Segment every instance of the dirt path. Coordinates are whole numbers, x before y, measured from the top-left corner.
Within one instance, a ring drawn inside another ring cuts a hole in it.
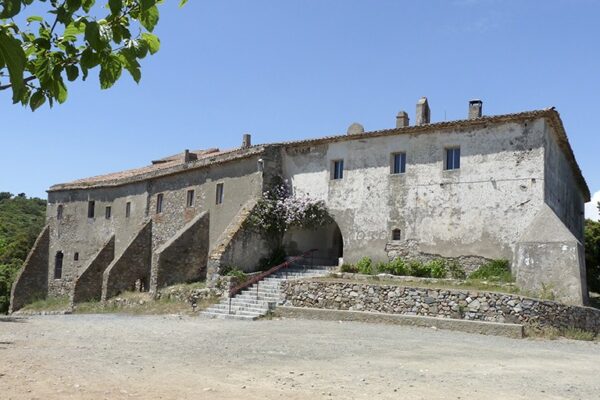
[[[296,320],[269,320],[254,322],[209,320],[168,316],[69,315],[28,318],[18,323],[0,319],[0,399],[312,399],[316,398],[369,399],[592,399],[600,397],[600,342],[520,340],[388,325]]]

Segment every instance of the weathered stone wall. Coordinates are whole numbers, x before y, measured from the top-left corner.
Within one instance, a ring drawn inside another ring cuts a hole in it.
[[[516,295],[462,290],[430,289],[396,286],[341,282],[295,281],[286,281],[281,285],[284,304],[297,307],[308,307],[330,309],[379,312],[389,313],[499,322],[518,323],[530,326],[553,327],[560,329],[575,328],[598,333],[600,329],[600,310],[591,308],[566,305],[560,303],[529,298]]]
[[[120,254],[137,233],[140,225],[146,218],[147,184],[143,182],[118,187],[81,189],[49,192],[49,201],[47,209],[47,219],[50,226],[50,263],[48,264],[49,292],[50,296],[72,295],[75,282],[111,237],[115,235],[115,254]],[[54,256],[59,250],[64,253],[63,262],[62,277],[54,280]],[[88,202],[91,200],[95,201],[95,214],[93,218],[88,218]],[[59,205],[63,205],[63,214],[62,219],[57,219],[57,209]],[[125,218],[126,206],[130,202],[130,216]],[[106,207],[111,207],[111,218],[106,218]],[[75,253],[79,255],[75,260]]]
[[[48,293],[48,265],[49,243],[49,226],[46,225],[36,240],[27,258],[17,276],[11,289],[11,296],[10,300],[9,313],[16,311],[25,305],[38,299],[42,299],[46,297]]]
[[[476,270],[483,265],[491,261],[490,259],[484,257],[464,255],[466,256],[450,257],[445,257],[439,254],[433,254],[420,252],[419,249],[418,242],[412,238],[407,240],[395,240],[387,243],[385,250],[386,250],[389,260],[391,261],[397,258],[410,261],[414,260],[426,263],[436,259],[443,259],[450,262],[457,262],[465,271],[468,274]]]
[[[259,234],[244,228],[244,223],[257,203],[257,199],[250,199],[244,204],[218,239],[209,254],[207,268],[207,281],[209,285],[214,286],[218,281],[221,268],[225,266],[241,268],[244,272],[253,272],[256,268],[258,261],[263,257],[268,256],[270,250],[268,245]]]
[[[458,130],[452,129],[377,137],[310,145],[293,145],[284,148],[283,167],[285,177],[290,180],[295,190],[325,201],[341,230],[344,244],[344,263],[354,263],[364,256],[369,256],[375,261],[388,261],[386,246],[392,238],[392,229],[401,229],[401,240],[414,240],[418,245],[417,251],[424,254],[438,254],[444,257],[476,256],[491,259],[512,259],[515,245],[521,233],[533,218],[544,202],[544,144],[545,122],[542,118],[528,121],[474,126]],[[456,146],[461,147],[461,167],[457,170],[444,170],[445,149]],[[406,172],[402,174],[390,174],[391,153],[406,152]],[[344,159],[344,178],[337,180],[331,180],[331,166],[334,160]]]
[[[145,285],[145,290],[148,290],[148,286],[150,282],[151,268],[151,251],[152,229],[152,221],[147,221],[139,230],[137,234],[121,254],[115,258],[104,272],[102,286],[102,302],[114,296],[123,291],[134,287],[137,280],[141,280]]]
[[[112,236],[109,240],[92,260],[81,274],[75,281],[72,299],[72,303],[92,301],[101,301],[103,277],[103,273],[113,260],[115,255],[115,236]]]
[[[162,245],[152,256],[154,269],[153,268],[150,289],[151,292],[156,293],[157,289],[165,286],[199,280],[206,277],[206,264],[208,255],[209,237],[209,214],[204,212],[193,219],[169,240]]]

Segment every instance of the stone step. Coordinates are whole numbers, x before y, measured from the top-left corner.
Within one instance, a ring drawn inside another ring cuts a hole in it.
[[[252,304],[236,304],[232,303],[231,310],[236,309],[263,313],[264,312],[269,310],[267,304],[263,307]],[[221,304],[213,305],[205,311],[217,312],[215,311],[224,311],[229,312],[229,303],[225,304],[219,303]]]
[[[226,319],[247,320],[256,320],[260,315],[251,316],[247,315],[226,314],[222,313],[211,313],[203,312],[201,315],[208,318],[221,319]]]

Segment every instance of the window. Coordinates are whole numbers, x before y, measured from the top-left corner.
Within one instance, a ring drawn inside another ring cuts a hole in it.
[[[223,203],[224,191],[224,184],[222,183],[218,183],[216,187],[216,204],[221,204]]]
[[[58,205],[57,210],[57,218],[58,220],[62,219],[63,215],[63,205]]]
[[[55,258],[54,279],[61,279],[62,275],[63,258],[63,254],[62,251],[58,251],[55,256]]]
[[[187,207],[193,207],[194,203],[194,190],[188,190],[187,193],[187,203],[186,201]]]
[[[452,170],[459,169],[460,167],[460,150],[459,146],[454,148],[450,148],[446,149],[446,153],[445,168],[447,170]]]
[[[131,209],[131,202],[127,202],[126,204],[125,211],[125,217],[128,218],[130,217]]]
[[[94,218],[95,212],[95,201],[88,201],[88,218]]]
[[[111,207],[109,206],[108,205],[105,209],[105,217],[106,219],[110,219],[111,217]]]
[[[406,169],[406,153],[394,153],[392,159],[392,164],[391,168],[392,174],[398,174],[405,173]]]
[[[334,160],[332,164],[332,179],[335,180],[343,179],[344,164],[344,160]]]
[[[157,214],[162,213],[163,207],[163,195],[162,193],[157,195],[156,210],[156,212]]]
[[[78,261],[79,259],[79,254],[80,253],[76,252],[74,254],[74,261]]]
[[[399,229],[396,229],[392,230],[392,240],[401,240],[401,230]]]

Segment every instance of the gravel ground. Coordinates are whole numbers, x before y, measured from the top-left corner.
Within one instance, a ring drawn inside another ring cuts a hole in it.
[[[381,324],[299,320],[225,321],[173,316],[65,315],[36,317],[19,320],[0,319],[0,399],[329,399],[600,399],[600,342],[521,340]]]

